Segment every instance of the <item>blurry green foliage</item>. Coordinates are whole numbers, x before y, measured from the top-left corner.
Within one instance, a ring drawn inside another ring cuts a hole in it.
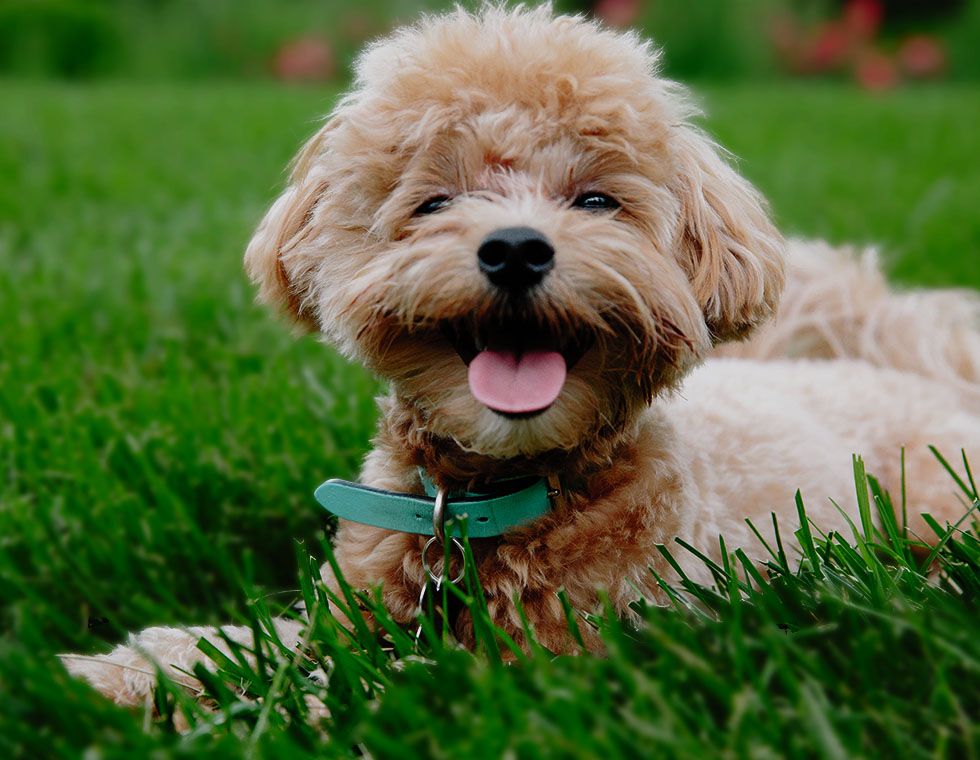
[[[723,80],[766,77],[776,73],[776,63],[769,37],[769,23],[774,13],[787,6],[786,0],[670,0],[644,3],[636,25],[664,49],[664,68],[668,74],[681,78]]]
[[[950,73],[953,78],[965,80],[980,80],[980,2],[975,0],[969,3],[956,24],[952,25],[946,37],[949,48],[950,64]]]
[[[85,77],[117,70],[121,63],[121,27],[107,7],[98,3],[68,0],[0,0],[0,71],[22,75],[72,78]]]

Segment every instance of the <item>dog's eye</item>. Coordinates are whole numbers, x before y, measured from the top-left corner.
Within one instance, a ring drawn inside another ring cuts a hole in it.
[[[620,203],[615,199],[610,196],[603,193],[593,192],[588,192],[579,196],[573,201],[572,206],[590,211],[601,211],[614,210],[620,208]]]
[[[450,204],[451,200],[448,196],[437,196],[428,199],[417,207],[413,214],[414,216],[432,214],[444,208]]]

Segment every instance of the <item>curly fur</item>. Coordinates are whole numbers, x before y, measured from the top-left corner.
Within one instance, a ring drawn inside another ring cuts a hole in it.
[[[680,87],[658,76],[658,52],[634,34],[615,33],[578,18],[554,17],[549,9],[487,9],[428,18],[371,46],[359,60],[354,87],[297,157],[287,187],[263,220],[246,252],[246,266],[264,299],[389,381],[379,430],[360,477],[365,484],[420,493],[419,465],[445,488],[472,487],[503,476],[532,473],[560,479],[563,495],[553,514],[502,537],[476,542],[475,551],[491,614],[518,641],[522,634],[513,600],[518,597],[541,642],[558,652],[572,649],[557,597],[560,588],[580,610],[595,609],[602,588],[623,616],[638,594],[660,599],[648,568],[671,574],[655,547],[682,538],[717,557],[719,536],[759,557],[762,551],[743,520],[763,526],[775,510],[787,540],[795,527],[794,490],[802,488],[813,520],[829,531],[845,524],[831,500],[854,512],[851,452],[861,452],[888,488],[898,488],[900,446],[908,448],[912,507],[951,521],[963,510],[925,446],[980,449],[980,348],[973,297],[955,293],[895,293],[887,288],[870,254],[859,259],[821,244],[793,243],[783,307],[774,323],[755,331],[773,316],[784,285],[786,248],[759,195],[691,119],[696,113]],[[586,336],[589,346],[554,405],[530,419],[505,418],[484,406],[469,391],[465,364],[440,329],[447,322],[476,330],[493,321],[528,323],[557,337]],[[419,537],[345,522],[337,534],[337,557],[348,580],[363,587],[379,585],[395,620],[411,621],[422,580]],[[519,225],[534,226],[555,244],[555,268],[520,306],[501,296],[478,270],[475,251],[489,231]],[[569,205],[578,194],[599,189],[622,202],[615,213],[594,214]],[[425,199],[452,196],[450,206],[426,217],[412,214]],[[128,701],[133,690],[118,692],[77,668],[116,700]],[[472,634],[463,618],[457,631],[465,642]]]

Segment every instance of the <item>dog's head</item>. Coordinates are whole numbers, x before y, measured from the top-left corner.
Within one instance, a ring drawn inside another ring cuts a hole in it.
[[[494,10],[471,14],[463,11],[423,21],[371,46],[359,59],[355,86],[296,159],[289,186],[267,214],[245,254],[247,267],[266,301],[280,304],[294,317],[382,375],[428,431],[488,456],[506,458],[577,447],[600,429],[625,425],[655,394],[672,386],[714,343],[745,335],[773,312],[782,284],[782,240],[771,224],[758,193],[728,165],[712,142],[688,122],[694,113],[678,87],[656,76],[658,54],[632,34],[613,33],[581,19],[553,16],[548,9]]]

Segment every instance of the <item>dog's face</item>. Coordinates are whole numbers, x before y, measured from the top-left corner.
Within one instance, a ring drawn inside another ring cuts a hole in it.
[[[356,86],[298,157],[290,185],[264,219],[246,254],[247,267],[267,300],[282,304],[295,317],[383,376],[429,432],[487,456],[506,458],[574,448],[603,428],[624,426],[659,391],[671,387],[714,342],[744,335],[773,311],[782,283],[782,243],[754,190],[720,158],[711,142],[687,122],[692,113],[676,87],[655,76],[656,56],[633,36],[604,31],[585,21],[552,17],[547,9],[514,12],[495,9],[472,15],[460,11],[404,30],[372,47],[360,58]]]

